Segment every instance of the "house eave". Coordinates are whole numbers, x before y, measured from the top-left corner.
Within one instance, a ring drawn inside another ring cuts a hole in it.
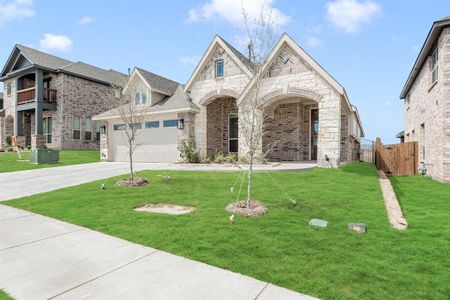
[[[199,113],[200,111],[199,109],[193,108],[185,108],[181,109],[173,109],[169,110],[153,111],[146,112],[142,115],[147,116],[163,114],[174,113],[179,113],[190,112]],[[108,120],[121,118],[121,116],[120,115],[102,116],[98,115],[92,117],[92,120],[97,121],[106,121]]]
[[[430,53],[433,49],[441,34],[443,29],[450,26],[450,19],[445,19],[434,22],[430,30],[418,56],[403,88],[400,95],[400,99],[405,99],[409,92],[415,80],[419,74],[425,63]]]

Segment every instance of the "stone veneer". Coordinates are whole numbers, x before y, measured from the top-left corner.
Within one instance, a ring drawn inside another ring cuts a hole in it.
[[[419,143],[419,164],[424,163],[427,169],[427,174],[435,179],[444,182],[450,182],[450,28],[445,28],[437,41],[438,53],[438,82],[431,86],[430,57],[425,63],[412,86],[404,102],[404,112],[405,142],[416,141]]]

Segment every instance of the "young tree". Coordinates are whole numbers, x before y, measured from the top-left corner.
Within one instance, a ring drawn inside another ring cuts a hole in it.
[[[117,111],[124,125],[123,132],[126,139],[126,144],[128,151],[129,159],[130,175],[131,181],[134,181],[134,163],[133,161],[134,153],[140,145],[137,141],[137,138],[142,127],[149,106],[146,104],[142,104],[139,98],[139,103],[137,103],[135,98],[128,94],[124,94],[120,93],[120,97],[114,96],[114,99],[117,104]]]
[[[261,106],[261,84],[265,73],[264,69],[267,63],[269,56],[279,37],[276,20],[272,19],[271,13],[262,7],[259,17],[251,17],[248,11],[247,12],[242,5],[242,14],[249,43],[249,52],[251,60],[253,64],[253,76],[250,88],[242,106],[240,117],[241,124],[240,128],[243,139],[243,144],[247,152],[248,163],[247,188],[247,209],[252,199],[253,179],[253,166],[259,151],[263,151],[261,148],[261,140],[265,133],[264,124],[264,112]]]

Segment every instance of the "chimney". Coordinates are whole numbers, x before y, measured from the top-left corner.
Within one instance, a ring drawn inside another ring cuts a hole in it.
[[[253,47],[251,41],[248,45],[248,58],[251,62],[252,60],[252,55]]]
[[[131,72],[129,67],[128,70],[128,77],[130,77],[131,73],[130,75]]]

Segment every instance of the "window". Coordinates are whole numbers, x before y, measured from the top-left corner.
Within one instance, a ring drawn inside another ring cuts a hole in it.
[[[158,121],[150,121],[145,123],[145,128],[159,128],[160,126],[160,122]]]
[[[7,85],[7,95],[10,96],[12,92],[12,85],[13,84],[9,83]]]
[[[215,68],[216,78],[220,78],[224,76],[224,62],[223,60],[219,60],[215,62]]]
[[[233,153],[237,153],[238,151],[238,116],[235,114],[230,114],[229,117],[229,152]]]
[[[147,94],[146,90],[145,92],[140,91],[136,91],[135,94],[135,105],[147,105]]]
[[[96,140],[98,141],[100,140],[101,128],[101,124],[98,120],[96,123]]]
[[[178,124],[178,120],[176,119],[172,119],[174,120],[164,120],[163,122],[163,126],[166,127],[177,127]]]
[[[45,142],[48,143],[52,143],[52,118],[50,117],[46,117],[48,118],[43,118],[43,133],[45,138]]]
[[[85,140],[91,140],[92,138],[92,128],[91,119],[87,118],[86,117],[85,124]]]
[[[438,50],[436,47],[436,49],[431,56],[431,84],[433,84],[438,81]]]
[[[142,123],[133,123],[129,124],[129,127],[133,129],[142,129]]]
[[[113,127],[114,131],[118,131],[125,130],[125,124],[115,124]]]
[[[77,139],[78,140],[80,139],[80,135],[81,119],[80,117],[74,117],[73,120],[73,139]]]

